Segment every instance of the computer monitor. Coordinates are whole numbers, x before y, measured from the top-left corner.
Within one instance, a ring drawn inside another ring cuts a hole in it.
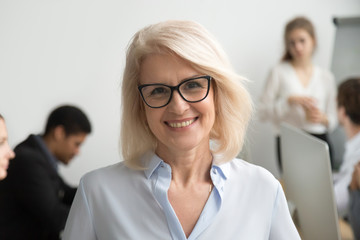
[[[294,223],[296,223],[303,240],[315,240],[319,239],[334,240],[340,240],[340,233],[336,206],[333,187],[328,146],[325,142],[287,124],[282,124],[280,128],[281,142],[281,149],[283,169],[283,181],[285,193],[288,201],[295,205]]]

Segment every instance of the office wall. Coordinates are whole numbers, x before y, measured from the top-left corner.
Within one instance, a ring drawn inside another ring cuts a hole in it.
[[[308,16],[316,26],[319,46],[314,57],[314,62],[322,67],[330,68],[335,32],[335,27],[331,20],[335,16],[345,16],[360,15],[360,1],[353,0],[288,1],[284,0],[266,1],[243,1],[185,0],[181,1],[167,0],[134,0],[130,1],[110,0],[31,0],[0,0],[0,111],[6,118],[10,139],[10,144],[14,146],[29,134],[42,132],[46,117],[54,106],[64,103],[75,104],[84,109],[91,119],[94,130],[84,144],[81,152],[68,167],[61,167],[61,172],[70,183],[77,184],[83,174],[93,169],[115,163],[121,160],[118,149],[118,141],[120,117],[120,85],[125,57],[125,50],[129,40],[136,31],[145,25],[168,19],[190,19],[200,22],[213,33],[224,47],[237,72],[251,80],[247,85],[256,103],[268,72],[279,60],[283,49],[282,40],[283,27],[286,21],[299,14]],[[248,160],[265,167],[278,176],[275,160],[274,145],[271,129],[269,123],[260,123],[255,116],[249,130],[245,154]]]

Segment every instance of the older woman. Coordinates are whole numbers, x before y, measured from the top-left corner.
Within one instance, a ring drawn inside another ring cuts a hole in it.
[[[146,27],[138,32],[133,38],[128,50],[122,88],[123,102],[121,144],[124,161],[120,163],[86,174],[82,179],[68,219],[63,239],[278,239],[300,239],[290,216],[283,191],[278,181],[266,170],[235,158],[241,149],[248,122],[251,114],[251,98],[241,83],[241,78],[234,72],[221,47],[201,25],[188,21],[166,21]]]
[[[2,115],[0,113],[0,180],[3,180],[7,175],[7,169],[9,164],[9,160],[13,158],[14,158],[15,155],[13,151],[10,147],[8,143],[8,136],[6,127],[4,119]]]

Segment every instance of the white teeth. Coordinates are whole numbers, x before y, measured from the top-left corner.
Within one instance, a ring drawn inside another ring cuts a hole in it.
[[[169,123],[170,126],[174,128],[179,128],[188,126],[194,122],[194,119],[186,121],[182,122],[174,123]]]

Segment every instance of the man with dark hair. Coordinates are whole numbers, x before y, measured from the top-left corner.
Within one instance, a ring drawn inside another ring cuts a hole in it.
[[[360,239],[360,165],[356,163],[360,162],[360,78],[351,78],[341,83],[338,88],[338,95],[337,99],[338,105],[338,115],[339,121],[344,128],[347,138],[344,157],[338,176],[340,176],[334,186],[338,209],[345,209],[346,213],[349,217],[357,240]]]
[[[24,141],[18,145],[15,149],[16,156],[10,164],[8,171],[8,176],[5,180],[0,182],[0,239],[5,240],[24,240],[58,240],[63,229],[77,188],[71,187],[65,183],[58,173],[57,168],[59,162],[67,165],[75,155],[79,153],[80,146],[91,131],[91,125],[87,117],[79,108],[72,106],[61,106],[52,111],[48,118],[45,130],[44,135],[31,135]]]

